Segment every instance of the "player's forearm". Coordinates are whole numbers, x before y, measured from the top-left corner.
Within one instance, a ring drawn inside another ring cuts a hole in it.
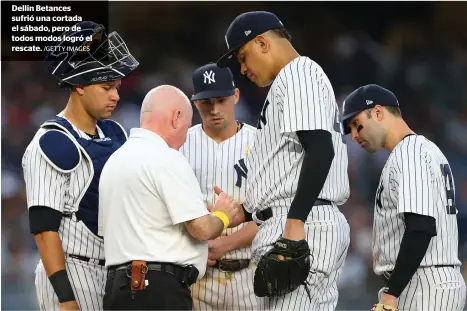
[[[58,298],[59,303],[63,303],[76,300],[68,276],[65,264],[65,258],[60,237],[59,236],[58,232],[52,231],[45,231],[35,235],[35,239],[44,268],[51,284]]]
[[[65,269],[65,262],[61,239],[60,238],[58,232],[62,219],[62,213],[59,211],[46,206],[31,206],[28,211],[30,231],[34,236],[43,264],[48,276],[49,276],[58,271]]]
[[[58,232],[47,231],[35,235],[35,241],[37,245],[41,259],[48,277],[56,272],[65,269],[65,262],[61,239],[60,238]]]
[[[247,212],[242,204],[240,204],[240,207],[238,211],[231,221],[229,227],[229,228],[233,228],[243,223],[252,221],[252,214]]]
[[[312,131],[302,131],[296,132],[304,149],[305,154],[298,182],[297,189],[288,214],[288,219],[298,219],[305,222],[310,212],[312,207],[323,187],[330,169],[334,155],[334,151],[331,134],[323,130],[316,130]]]
[[[399,297],[411,279],[418,268],[425,254],[432,237],[422,232],[414,232],[405,234],[402,240],[398,256],[395,267],[392,273],[387,287],[388,287],[387,293],[395,297]]]
[[[432,237],[436,235],[436,224],[434,218],[427,216],[406,213],[405,216],[406,229],[402,239],[396,263],[387,285],[388,288],[387,293],[395,297],[399,297],[420,265],[425,255]]]
[[[250,246],[258,230],[258,226],[255,222],[251,221],[251,222],[247,223],[244,227],[228,236],[222,238],[222,244],[226,251],[224,252],[229,252],[233,250],[242,248]]]

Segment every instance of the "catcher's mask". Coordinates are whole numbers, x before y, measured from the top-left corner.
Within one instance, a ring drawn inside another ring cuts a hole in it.
[[[58,79],[58,83],[60,87],[71,88],[78,86],[83,86],[91,84],[118,80],[123,78],[128,75],[138,67],[139,63],[130,53],[124,41],[117,32],[112,32],[107,34],[104,26],[90,21],[84,21],[76,24],[72,29],[81,28],[76,31],[71,30],[65,32],[60,35],[61,40],[54,42],[54,50],[46,53],[45,60],[47,69],[52,75]]]

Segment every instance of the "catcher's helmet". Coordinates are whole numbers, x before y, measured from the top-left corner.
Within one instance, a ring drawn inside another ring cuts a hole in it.
[[[137,68],[139,64],[136,60],[130,53],[125,43],[118,33],[114,32],[107,34],[104,26],[90,21],[83,21],[76,24],[72,29],[80,29],[67,31],[60,35],[60,41],[54,42],[54,49],[46,53],[45,57],[45,61],[47,69],[59,82],[59,86],[64,87],[71,88],[75,86],[83,86],[99,82],[113,81],[121,79],[129,74]]]

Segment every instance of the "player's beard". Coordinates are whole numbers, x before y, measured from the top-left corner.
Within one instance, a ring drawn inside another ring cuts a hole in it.
[[[368,152],[373,153],[377,152],[383,148],[385,144],[387,136],[386,130],[382,127],[379,126],[375,126],[368,138],[366,139],[365,140],[367,144],[365,148]]]

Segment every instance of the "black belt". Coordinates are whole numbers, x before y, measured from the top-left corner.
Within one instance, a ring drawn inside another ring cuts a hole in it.
[[[181,266],[170,263],[148,262],[146,265],[149,271],[154,271],[165,272],[173,275],[183,284],[189,287],[196,282],[199,272],[197,268],[193,266]],[[120,272],[121,271],[126,273],[127,277],[131,278],[131,263],[130,263],[120,265],[112,266],[108,267],[108,273]]]
[[[384,271],[382,275],[381,275],[386,283],[389,279],[393,271],[392,270],[390,271]],[[433,265],[435,266],[418,267],[421,268],[437,268],[446,267],[455,268],[455,266],[453,265]]]
[[[79,210],[75,212],[66,212],[62,214],[62,217],[66,218],[70,218],[71,220],[73,217],[73,213],[76,217],[77,221],[80,221],[81,219],[79,215]]]
[[[211,268],[216,268],[222,271],[227,272],[236,272],[244,269],[248,267],[250,262],[250,260],[246,259],[242,259],[238,260],[217,260],[215,264]]]
[[[83,261],[88,262],[90,262],[92,260],[98,261],[96,263],[101,266],[105,266],[105,260],[103,259],[94,259],[83,256],[71,254],[68,254],[69,257]]]
[[[268,208],[266,209],[255,213],[256,218],[259,220],[264,222],[273,216],[272,208]],[[317,199],[314,204],[314,206],[325,205],[332,205],[331,201],[327,200],[319,199]]]

